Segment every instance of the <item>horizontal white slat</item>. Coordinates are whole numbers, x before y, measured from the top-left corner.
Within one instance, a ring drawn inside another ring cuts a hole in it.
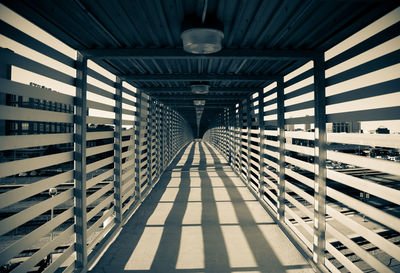
[[[382,159],[378,159],[350,154],[332,151],[327,151],[327,158],[331,160],[340,162],[352,165],[358,166],[391,174],[395,175],[400,176],[400,163]]]
[[[46,122],[69,123],[74,123],[74,115],[71,113],[66,113],[51,111],[34,109],[1,105],[0,106],[0,119],[5,120],[29,121],[42,122]]]
[[[268,189],[269,188],[264,187],[263,190],[264,192],[268,194],[268,196],[272,199],[277,203],[278,203],[278,198],[273,192]]]
[[[129,149],[131,150],[128,150],[122,153],[121,157],[123,158],[127,158],[134,155],[135,154],[135,150],[133,149]]]
[[[135,179],[135,173],[131,173],[130,176],[128,176],[123,182],[123,186],[122,184],[121,190],[122,196],[130,189],[134,189],[135,187],[135,182],[134,177]]]
[[[126,214],[125,213],[132,205],[136,200],[133,195],[134,195],[134,189],[130,189],[129,191],[125,193],[122,200],[124,200],[121,202],[125,202],[129,197],[133,197],[123,206],[122,210],[122,214]]]
[[[264,157],[263,160],[264,160],[264,164],[267,166],[268,165],[276,169],[278,169],[278,164]]]
[[[112,118],[97,117],[93,116],[87,116],[86,119],[86,123],[89,124],[115,124],[115,120]]]
[[[306,238],[306,236],[302,233],[300,232],[298,228],[294,225],[285,217],[285,222],[289,227],[300,239],[311,251],[313,247],[313,246],[310,240]]]
[[[134,140],[133,138],[128,140],[122,141],[121,145],[123,149],[125,147],[127,146],[131,146],[129,145],[133,146],[134,144]]]
[[[73,152],[65,152],[49,155],[32,158],[0,163],[0,176],[5,177],[23,172],[39,169],[50,166],[55,165],[66,162],[73,161]]]
[[[115,218],[113,217],[111,221],[105,228],[101,227],[97,227],[93,232],[100,232],[94,239],[93,241],[89,243],[87,249],[88,253],[90,253],[93,249],[105,236],[115,225]]]
[[[121,180],[124,185],[126,183],[124,183],[128,178],[132,178],[132,175],[135,174],[136,170],[133,168],[130,169],[126,172],[123,174],[122,175]]]
[[[274,215],[276,216],[277,214],[278,209],[277,208],[265,195],[262,200],[268,204],[269,208],[271,208]]]
[[[393,257],[398,260],[400,260],[400,247],[389,241],[377,234],[373,231],[339,212],[330,206],[328,205],[325,211],[335,219],[352,230],[358,235],[363,237],[373,244]]]
[[[289,156],[285,156],[285,160],[286,162],[301,168],[307,170],[311,172],[314,172],[314,164],[309,163],[298,159],[293,158]]]
[[[259,158],[259,154],[257,154],[251,151],[250,154],[251,156],[255,158]]]
[[[110,151],[113,151],[114,147],[114,144],[112,143],[110,144],[108,144],[87,148],[86,152],[86,156],[90,156]]]
[[[278,135],[278,131],[276,130],[264,130],[264,135],[267,136],[276,136]]]
[[[129,129],[127,130],[123,130],[122,132],[122,136],[133,136],[134,134],[134,130],[133,129]]]
[[[109,138],[113,138],[114,136],[114,132],[112,131],[102,131],[98,132],[87,132],[86,136],[86,140],[88,141],[93,140],[104,139]]]
[[[0,236],[27,222],[43,213],[51,208],[56,206],[73,198],[73,188],[63,192],[59,194],[54,197],[38,203],[15,214],[4,219],[0,223]]]
[[[268,149],[264,149],[264,153],[274,158],[278,159],[279,157],[279,153],[277,152],[272,151]]]
[[[311,227],[305,223],[303,219],[290,208],[290,207],[286,205],[284,206],[285,212],[285,217],[287,217],[288,218],[286,214],[287,213],[293,217],[302,228],[306,231],[309,236],[311,236],[313,235],[313,231],[312,227]]]
[[[51,241],[44,246],[39,249],[39,251],[35,252],[29,259],[25,261],[21,264],[15,269],[14,268],[13,272],[18,273],[24,273],[29,271],[41,260],[58,246],[69,239],[74,233],[74,225],[71,225],[70,227],[65,230]]]
[[[73,213],[74,208],[69,208],[69,209],[60,214],[56,216],[50,221],[47,222],[36,229],[15,242],[4,249],[0,251],[0,264],[5,264],[12,258],[19,253],[25,249],[29,249],[37,240],[47,234],[58,226],[74,216]]]
[[[69,181],[73,179],[73,175],[74,171],[72,170],[65,172],[48,178],[42,179],[38,181],[28,185],[8,191],[4,193],[0,194],[0,209],[1,209],[10,205],[18,202],[29,197],[33,196],[50,188],[55,187],[60,184]]]
[[[121,169],[124,170],[130,167],[134,167],[135,163],[135,160],[133,158],[129,158],[131,159],[127,160],[122,164]]]
[[[43,272],[44,273],[52,273],[56,271],[59,267],[61,267],[68,258],[72,256],[75,251],[75,245],[73,244],[67,248],[60,256],[47,267],[45,269]],[[74,262],[74,261],[72,258],[71,260]]]
[[[99,183],[112,176],[113,176],[114,172],[114,169],[109,169],[111,170],[107,170],[107,171],[88,180],[87,179],[86,185],[86,189],[88,189]]]
[[[6,93],[26,97],[44,100],[70,105],[74,105],[74,97],[64,94],[57,92],[44,89],[12,81],[0,77],[0,86],[2,87],[0,90],[1,93]]]
[[[121,193],[122,197],[121,202],[124,203],[129,197],[133,197],[132,198],[126,205],[123,206],[122,214],[123,213],[125,212],[124,208],[128,207],[131,205],[127,205],[130,203],[136,201],[134,200],[135,194],[135,188],[133,184],[131,184],[131,187],[127,187],[125,191]]]
[[[326,242],[326,247],[327,251],[331,254],[344,266],[351,272],[363,273],[363,271],[361,270],[352,262],[346,257],[338,250],[334,247],[328,242]],[[326,259],[325,262],[328,268],[332,272],[336,272],[340,273],[342,271],[336,270],[338,269],[334,266]],[[327,260],[330,263],[328,264],[327,265]]]
[[[315,133],[313,132],[295,131],[285,131],[285,137],[288,138],[295,138],[309,140],[314,140],[315,136]]]
[[[100,168],[108,165],[114,162],[114,158],[115,157],[111,156],[110,157],[91,163],[86,166],[86,172],[89,173]]]
[[[300,188],[290,182],[286,180],[285,181],[285,186],[288,190],[285,190],[287,191],[289,190],[295,192],[298,195],[308,202],[308,203],[313,204],[314,202],[314,197],[304,191]]]
[[[326,227],[326,229],[328,233],[332,234],[333,236],[339,240],[347,247],[351,250],[359,257],[364,261],[374,268],[379,272],[389,273],[393,273],[393,271],[391,270],[377,259],[357,244],[338,231],[329,224],[327,222]]]
[[[330,142],[342,143],[347,144],[362,145],[376,147],[383,147],[400,149],[400,134],[370,134],[348,133],[327,133],[327,141]]]
[[[105,213],[98,219],[97,219],[95,223],[93,223],[87,231],[87,236],[88,238],[92,237],[92,234],[97,231],[101,231],[99,230],[104,228],[100,227],[107,218],[112,217],[112,215],[114,211],[114,207],[111,208],[105,211]],[[112,223],[108,223],[111,224],[112,226]]]
[[[278,175],[270,170],[266,167],[264,167],[263,170],[265,174],[269,175],[269,176],[277,181],[278,181]]]
[[[87,221],[89,221],[101,211],[105,208],[109,206],[113,201],[115,196],[111,195],[109,196],[103,200],[93,208],[87,213]]]
[[[334,180],[348,186],[352,187],[361,191],[370,193],[370,194],[391,202],[395,204],[400,205],[400,192],[399,190],[384,186],[368,180],[356,177],[342,173],[327,169],[327,178]]]
[[[75,260],[71,260],[67,261],[71,263],[64,269],[62,273],[70,273],[74,272],[74,271],[76,268],[75,264],[76,266]]]
[[[104,97],[113,100],[115,99],[114,94],[110,92],[95,85],[93,85],[89,83],[87,83],[87,91]]]
[[[278,190],[278,185],[269,179],[270,178],[264,177],[264,182],[266,183],[272,188],[276,190]]]
[[[265,139],[263,142],[265,143],[263,144],[274,147],[279,147],[279,143],[278,141],[274,141]]]
[[[285,143],[284,146],[286,150],[288,150],[304,154],[312,156],[314,156],[314,148],[304,146],[289,144],[290,143]]]
[[[127,120],[123,119],[121,123],[122,125],[133,126],[135,125],[135,121],[129,120]]]
[[[293,178],[307,186],[313,189],[314,189],[314,180],[311,179],[296,172],[290,169],[285,169],[285,174],[288,175]]]
[[[87,206],[88,206],[104,195],[114,187],[114,182],[113,184],[112,182],[107,185],[103,186],[102,188],[98,190],[94,193],[87,197]]]
[[[114,113],[116,109],[114,106],[107,104],[106,104],[99,102],[88,100],[87,101],[87,107],[90,109],[96,109],[105,111]]]
[[[370,218],[398,232],[400,232],[400,219],[372,206],[365,203],[347,195],[331,188],[327,186],[327,196],[331,197],[339,201],[345,205],[356,210]]]
[[[68,143],[73,143],[73,133],[61,133],[59,134],[50,134],[28,135],[20,135],[4,136],[0,136],[0,150],[7,150],[34,147],[52,145]]]

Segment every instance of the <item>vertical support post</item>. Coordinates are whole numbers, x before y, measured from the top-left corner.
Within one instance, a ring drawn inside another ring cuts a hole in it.
[[[327,150],[326,143],[327,139],[326,130],[326,105],[325,82],[325,67],[324,54],[319,52],[314,58],[314,97],[315,127],[315,154],[314,166],[315,170],[314,191],[314,233],[313,256],[313,260],[319,268],[323,268],[325,257],[325,236],[326,224],[325,220],[326,206],[326,164]]]
[[[264,185],[265,181],[264,176],[264,147],[265,139],[264,132],[265,128],[264,119],[264,93],[262,88],[258,93],[258,97],[259,103],[258,108],[259,112],[258,114],[259,136],[259,143],[260,147],[259,152],[259,186],[258,191],[259,197],[262,201],[263,200],[264,196]]]
[[[141,166],[140,168],[141,162],[141,153],[140,155],[141,150],[141,146],[142,122],[143,109],[142,98],[142,90],[138,88],[138,97],[137,101],[138,105],[138,115],[136,131],[136,139],[135,144],[136,148],[135,155],[135,166],[136,170],[135,185],[135,198],[136,198],[135,202],[140,202],[141,200]]]
[[[153,161],[152,152],[152,144],[153,124],[153,102],[150,98],[148,102],[149,103],[149,107],[148,122],[147,139],[147,143],[148,163],[147,169],[148,175],[148,179],[147,183],[149,187],[152,185],[152,159]]]
[[[11,80],[11,64],[3,63],[1,59],[0,62],[0,77],[4,79]],[[4,136],[8,133],[7,131],[11,128],[7,128],[8,124],[10,123],[5,120],[0,120],[0,135]],[[0,105],[6,105],[7,103],[7,96],[12,96],[1,92],[0,95]],[[14,54],[11,50],[3,48],[0,48],[0,52],[3,54]]]
[[[122,222],[122,195],[121,191],[122,183],[122,82],[120,78],[116,76],[116,82],[115,87],[116,91],[115,98],[116,103],[115,112],[115,120],[114,143],[114,187],[115,191],[114,193],[116,218],[116,223],[118,224]]]
[[[164,171],[166,166],[165,153],[166,153],[165,148],[166,142],[165,125],[166,127],[165,111],[165,107],[166,106],[162,105],[161,112],[161,123],[162,145],[161,155],[162,161],[162,171]]]
[[[239,122],[239,143],[239,177],[242,177],[242,149],[243,141],[242,137],[243,121],[243,102],[241,101],[240,100],[238,112]]]
[[[87,58],[82,55],[78,52],[77,60],[76,91],[76,111],[74,151],[74,164],[75,170],[74,174],[75,186],[75,214],[76,250],[77,255],[76,262],[76,268],[80,271],[85,271],[87,266],[87,220],[86,205],[87,201],[86,188],[86,136],[87,128],[86,124],[87,108]]]
[[[228,164],[231,165],[232,161],[232,142],[233,144],[232,137],[232,123],[231,125],[232,119],[231,120],[232,114],[232,108],[229,108],[227,111],[227,125],[228,131],[227,129],[228,135]]]
[[[161,173],[161,141],[160,122],[160,107],[159,102],[156,102],[155,106],[155,110],[156,128],[156,159],[157,165],[156,163],[157,169],[157,178],[159,178]]]
[[[285,223],[284,222],[285,184],[285,134],[284,103],[284,87],[283,78],[281,77],[277,79],[277,125],[279,148],[279,160],[278,164],[279,168],[278,173],[278,205],[277,203],[278,209],[278,213],[277,217],[281,223]]]
[[[246,107],[247,127],[247,175],[246,179],[248,184],[250,184],[251,174],[250,176],[251,168],[251,150],[250,146],[251,142],[251,128],[252,124],[251,105],[251,98],[249,95],[246,100]]]

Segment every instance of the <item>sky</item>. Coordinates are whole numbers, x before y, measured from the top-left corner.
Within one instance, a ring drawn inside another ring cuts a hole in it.
[[[76,51],[0,4],[0,18],[9,24],[71,57],[76,59]],[[332,48],[325,53],[325,59],[328,60],[344,51],[392,25],[400,21],[400,7],[388,14]],[[399,78],[400,74],[400,64],[391,66],[326,88],[326,95],[330,96],[377,83]],[[327,114],[361,110],[400,106],[400,89],[396,93],[327,106]],[[326,78],[348,69],[400,49],[400,37],[399,36],[331,68],[326,70]],[[54,68],[74,77],[76,70],[24,46],[0,34],[0,46],[10,49],[17,53]],[[12,80],[27,84],[31,82],[42,85],[62,93],[75,96],[75,87],[42,76],[13,66],[12,73]],[[367,133],[381,126],[389,128],[391,133],[400,132],[400,120],[387,121],[362,122],[360,127]],[[313,93],[311,92],[285,101],[285,107],[313,99]],[[285,88],[285,95],[313,82],[313,78],[311,77]],[[286,118],[313,115],[313,108],[290,112],[285,114]],[[283,80],[287,81],[299,74],[311,68],[313,64],[310,62],[285,76]],[[110,79],[115,80],[115,76],[89,60],[88,66],[104,75]],[[115,89],[88,76],[88,82],[98,86],[114,94]],[[113,101],[89,92],[88,99],[102,102],[107,104],[114,105]],[[91,109],[89,114],[94,116],[107,117],[113,118],[114,113]],[[124,87],[136,92],[136,88],[124,82]],[[134,107],[124,104],[123,106],[134,111]],[[134,118],[125,115],[124,119],[132,120]],[[125,94],[130,100],[136,100]],[[269,90],[270,86],[265,89]]]

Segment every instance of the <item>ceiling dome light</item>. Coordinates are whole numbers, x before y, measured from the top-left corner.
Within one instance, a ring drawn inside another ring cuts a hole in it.
[[[205,100],[194,100],[193,102],[195,106],[204,106],[205,104]]]
[[[203,94],[207,94],[209,91],[209,85],[203,84],[193,84],[192,86],[191,84],[191,89],[192,93],[201,95]]]
[[[183,49],[187,52],[195,54],[209,54],[219,52],[222,48],[221,42],[224,37],[223,32],[219,30],[211,28],[191,28],[182,32],[181,37],[183,41]]]

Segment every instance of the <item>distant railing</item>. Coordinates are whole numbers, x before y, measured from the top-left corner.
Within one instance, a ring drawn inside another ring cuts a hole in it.
[[[219,116],[204,137],[220,150],[231,163],[232,167],[287,232],[320,269],[327,269],[333,272],[393,272],[399,270],[400,258],[400,221],[399,217],[400,201],[400,95],[400,9],[398,8],[323,54],[317,53],[310,61],[289,74],[278,78],[260,92],[253,95]],[[373,135],[365,131],[368,126],[378,130]],[[396,134],[386,134],[390,128],[397,130]],[[378,128],[378,124],[387,125],[389,129]]]
[[[93,264],[104,248],[145,198],[178,151],[192,139],[191,129],[181,116],[170,108],[156,101],[88,60],[78,52],[74,58],[57,49],[2,21],[0,31],[9,41],[10,49],[0,48],[0,151],[1,155],[0,172],[1,185],[0,200],[0,233],[1,237],[0,264],[2,272],[26,272],[40,270],[44,272],[86,270]],[[43,85],[57,91],[30,85],[31,81],[42,81],[38,85]],[[47,56],[42,63],[36,57],[40,54]],[[15,42],[21,44],[14,47]]]

